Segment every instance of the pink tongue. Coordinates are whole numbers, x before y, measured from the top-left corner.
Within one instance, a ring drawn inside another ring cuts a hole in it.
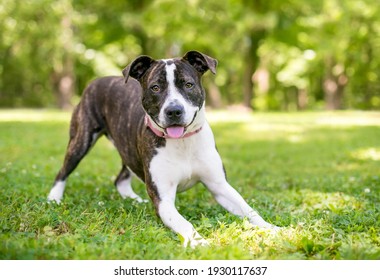
[[[174,126],[166,128],[167,136],[168,134],[169,138],[175,138],[175,139],[179,138],[183,135],[184,131],[184,127],[178,126]]]

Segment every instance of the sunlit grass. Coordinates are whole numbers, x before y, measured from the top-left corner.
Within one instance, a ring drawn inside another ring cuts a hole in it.
[[[26,109],[12,110],[14,109],[6,110],[0,110],[0,122],[40,122],[55,121],[68,122],[70,119],[71,113],[62,111],[52,110],[40,110]]]
[[[380,161],[380,148],[375,147],[371,147],[369,148],[361,149],[357,151],[354,151],[352,154],[353,157],[362,160],[367,160]]]
[[[247,222],[229,214],[221,208],[201,185],[178,195],[177,208],[210,243],[209,247],[193,249],[181,247],[179,238],[164,226],[156,216],[151,204],[136,204],[120,198],[112,184],[121,166],[119,156],[110,143],[103,138],[83,161],[70,178],[62,206],[48,205],[45,200],[54,178],[62,162],[68,138],[70,112],[22,110],[0,111],[0,220],[0,258],[25,259],[380,259],[380,253],[380,172],[380,114],[375,112],[248,113],[225,111],[207,112],[214,131],[218,149],[224,161],[229,181],[268,221],[285,228],[277,234],[254,228]],[[144,198],[148,198],[144,186],[135,180],[135,190]]]

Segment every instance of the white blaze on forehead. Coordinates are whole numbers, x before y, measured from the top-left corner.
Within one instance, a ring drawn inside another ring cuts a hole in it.
[[[184,98],[175,84],[175,77],[176,65],[173,59],[162,60],[165,64],[166,78],[168,85],[167,89],[168,93],[165,101],[160,110],[159,117],[159,122],[162,127],[166,126],[166,121],[165,109],[173,103],[183,106],[184,110],[183,120],[186,125],[189,125],[192,121],[194,117],[196,112],[198,111],[198,107],[194,106],[188,101]]]
[[[175,77],[174,73],[176,69],[176,67],[175,63],[171,60],[167,60],[165,61],[166,65],[165,67],[166,73],[166,77],[168,84],[169,95],[169,99],[173,98],[174,100],[177,96],[174,95],[178,95],[181,97],[176,88],[175,85],[174,80],[175,82]]]

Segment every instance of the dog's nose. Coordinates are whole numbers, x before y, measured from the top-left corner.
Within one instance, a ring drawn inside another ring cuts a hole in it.
[[[180,121],[184,112],[184,108],[182,105],[174,104],[176,105],[171,105],[166,108],[164,112],[165,112],[166,117],[170,120],[174,122],[179,121]]]

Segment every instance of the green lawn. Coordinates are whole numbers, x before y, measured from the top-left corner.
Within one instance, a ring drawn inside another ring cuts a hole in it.
[[[218,205],[201,184],[178,196],[177,203],[179,210],[209,242],[210,246],[193,249],[181,247],[179,237],[164,226],[157,217],[151,204],[136,204],[129,200],[122,200],[112,183],[121,166],[120,158],[110,143],[102,139],[71,176],[61,205],[47,205],[46,198],[56,173],[60,167],[68,140],[69,113],[26,110],[9,111],[2,110],[0,117],[0,259],[380,259],[380,113],[371,112],[267,113],[210,112],[209,117],[216,139],[219,151],[224,161],[229,181],[265,219],[284,228],[279,234],[273,234],[251,227],[249,223],[229,214]],[[135,190],[144,198],[148,198],[144,186],[135,180]]]

